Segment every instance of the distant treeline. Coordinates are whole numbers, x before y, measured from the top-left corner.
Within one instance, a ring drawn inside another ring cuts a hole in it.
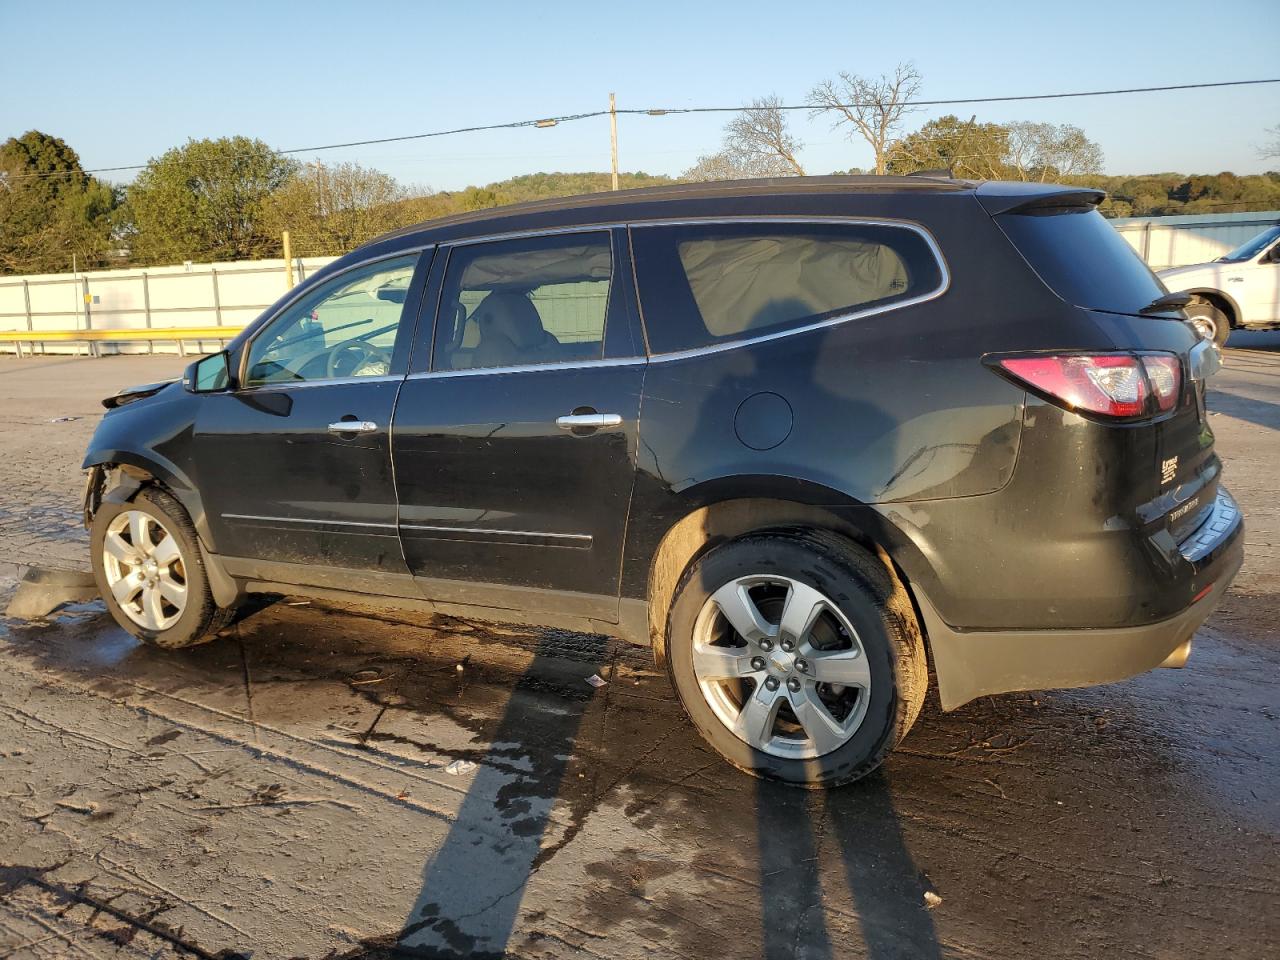
[[[297,256],[339,255],[389,230],[448,215],[525,201],[609,190],[608,173],[533,173],[455,192],[402,185],[387,174],[353,164],[303,164],[277,153],[262,141],[239,137],[192,141],[151,160],[130,185],[114,185],[86,173],[76,152],[62,140],[34,130],[0,144],[0,274],[51,272],[139,264],[222,261],[281,256],[281,233],[288,229]],[[1102,210],[1108,217],[1280,209],[1280,172],[1252,176],[1159,174],[1123,178],[1081,173],[1060,178],[1105,189],[1110,195]],[[620,174],[620,187],[629,188],[675,183],[684,179],[641,173]]]

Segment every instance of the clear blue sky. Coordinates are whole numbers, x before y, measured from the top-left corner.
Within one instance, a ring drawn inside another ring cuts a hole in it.
[[[911,59],[924,76],[924,99],[1067,91],[1280,76],[1280,7],[1275,0],[1196,2],[955,3],[683,2],[307,2],[22,3],[0,0],[0,138],[35,128],[66,138],[89,168],[140,163],[187,139],[237,134],[258,137],[280,149],[599,109],[616,90],[620,107],[737,105],[770,92],[799,103],[814,83],[841,70],[875,75]],[[1103,147],[1107,173],[1263,171],[1257,148],[1280,121],[1280,85],[1261,87],[955,108],[982,121],[1035,120],[1076,123]],[[601,118],[552,128],[470,134],[442,139],[325,152],[325,160],[350,160],[385,170],[404,182],[448,190],[540,170],[608,170],[608,120]],[[626,170],[676,174],[716,147],[725,115],[621,119],[621,167]],[[871,163],[867,146],[797,112],[791,119],[806,169],[817,174]],[[911,115],[910,127],[947,110],[934,109]]]

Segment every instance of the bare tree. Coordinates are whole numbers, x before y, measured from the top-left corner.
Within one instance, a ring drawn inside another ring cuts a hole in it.
[[[842,71],[837,79],[823,81],[810,92],[808,100],[813,109],[810,115],[834,114],[832,129],[848,126],[847,136],[860,135],[872,148],[875,158],[877,174],[885,174],[890,142],[904,115],[913,109],[910,104],[919,94],[922,78],[913,63],[907,62],[898,65],[892,75],[885,74],[877,78],[868,78]]]
[[[1008,123],[1007,165],[1017,172],[1020,179],[1045,181],[1050,178],[1059,178],[1074,174],[1101,173],[1103,161],[1102,149],[1094,142],[1088,139],[1080,128],[1069,124],[1058,125],[1025,121]]]
[[[1262,159],[1267,159],[1280,158],[1280,124],[1266,131],[1272,139],[1260,148],[1259,154]]]
[[[699,181],[806,175],[797,155],[803,145],[790,134],[778,96],[755,99],[726,125],[721,149],[713,154],[701,156],[693,167],[683,173],[681,179]]]

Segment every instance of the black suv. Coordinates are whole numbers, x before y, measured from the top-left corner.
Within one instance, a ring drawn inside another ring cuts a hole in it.
[[[1095,210],[1101,193],[1062,186],[875,177],[819,178],[656,188],[501,208],[406,229],[363,246],[290,292],[219,353],[191,365],[181,383],[153,385],[113,396],[86,458],[93,566],[107,604],[122,627],[149,643],[176,648],[211,639],[246,592],[333,593],[416,601],[445,612],[604,633],[651,644],[697,729],[725,758],[744,770],[790,782],[840,783],[870,772],[905,736],[926,697],[928,648],[944,710],[996,691],[1103,683],[1185,660],[1192,637],[1242,564],[1241,518],[1224,488],[1204,407],[1204,384],[1218,360],[1156,278]]]

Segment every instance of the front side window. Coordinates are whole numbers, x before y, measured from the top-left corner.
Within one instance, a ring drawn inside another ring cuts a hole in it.
[[[885,225],[740,223],[636,227],[631,234],[645,322],[652,352],[662,353],[709,346],[800,327],[867,309],[912,299],[942,288],[942,269],[925,239],[913,230]]]
[[[376,262],[344,273],[323,284],[288,308],[251,342],[245,381],[246,386],[385,375],[391,373],[392,355],[411,278],[418,258],[414,255]]]
[[[487,242],[458,246],[450,255],[440,306],[433,360],[434,370],[479,369],[601,359],[613,264],[609,233],[591,232]]]

